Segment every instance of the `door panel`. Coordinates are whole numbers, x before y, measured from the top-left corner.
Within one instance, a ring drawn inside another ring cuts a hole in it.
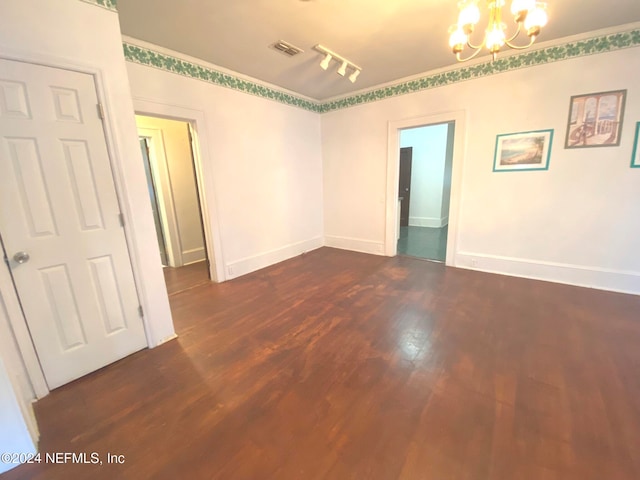
[[[146,346],[146,339],[138,308],[139,304],[123,229],[119,217],[120,212],[101,121],[98,114],[96,88],[92,75],[0,59],[0,230],[14,281],[38,356],[50,388],[54,388],[115,361]],[[12,259],[16,252],[25,252],[31,257],[25,264]]]

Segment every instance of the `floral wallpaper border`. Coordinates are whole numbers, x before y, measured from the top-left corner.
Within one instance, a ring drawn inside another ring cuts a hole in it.
[[[511,56],[499,58],[495,60],[464,67],[460,67],[390,86],[369,91],[340,99],[321,103],[321,113],[327,112],[423,90],[442,86],[513,70],[589,55],[608,52],[621,49],[640,46],[640,28],[630,31],[611,34],[530,51]]]
[[[123,46],[126,60],[136,63],[157,68],[163,70],[236,90],[289,105],[299,107],[313,112],[320,113],[320,104],[300,97],[229,75],[204,66],[180,59],[142,47],[124,42]]]
[[[616,33],[525,52],[491,61],[452,69],[394,85],[375,89],[343,98],[324,102],[316,102],[308,100],[258,84],[196,64],[125,42],[124,47],[125,58],[129,61],[226,87],[318,113],[324,113],[402,95],[514,70],[573,58],[640,46],[640,28],[628,31]],[[115,3],[115,0],[96,0],[98,1]]]
[[[82,1],[108,9],[108,10],[117,11],[117,0],[80,0]]]

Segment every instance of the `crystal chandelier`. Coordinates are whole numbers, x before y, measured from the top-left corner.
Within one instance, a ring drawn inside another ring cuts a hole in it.
[[[511,12],[518,27],[511,36],[507,37],[507,26],[502,22],[503,10],[506,0],[486,0],[489,12],[489,21],[482,44],[474,45],[470,39],[476,25],[479,21],[481,15],[477,0],[464,0],[458,4],[460,11],[457,24],[451,26],[449,30],[450,35],[449,43],[458,61],[467,61],[477,56],[483,47],[487,48],[495,61],[497,53],[505,44],[512,49],[524,49],[529,47],[533,44],[541,29],[547,22],[546,4],[530,0],[511,0]],[[524,31],[529,38],[528,43],[523,45],[517,45],[512,42]],[[461,54],[466,45],[475,51],[466,58],[461,58]]]

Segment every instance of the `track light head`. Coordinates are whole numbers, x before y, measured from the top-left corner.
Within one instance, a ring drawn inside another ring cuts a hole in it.
[[[346,77],[354,84],[362,70],[362,68],[349,60],[319,44],[313,48],[322,55],[322,59],[319,65],[324,70],[328,70],[331,65],[332,61],[334,61],[340,65],[336,72],[342,77]],[[351,75],[346,76],[348,71]],[[532,1],[534,0],[527,0]]]
[[[332,59],[333,58],[331,54],[327,53],[324,59],[321,61],[320,66],[323,70],[327,70]]]

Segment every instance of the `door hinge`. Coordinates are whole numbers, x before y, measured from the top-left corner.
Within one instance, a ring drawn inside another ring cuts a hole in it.
[[[143,317],[144,315],[143,308],[140,304],[138,307],[138,312],[140,317]]]
[[[125,219],[123,213],[118,213],[119,221],[122,227],[126,226],[125,225]]]
[[[101,102],[97,104],[97,109],[99,118],[103,120],[105,119],[105,115],[104,108]]]

